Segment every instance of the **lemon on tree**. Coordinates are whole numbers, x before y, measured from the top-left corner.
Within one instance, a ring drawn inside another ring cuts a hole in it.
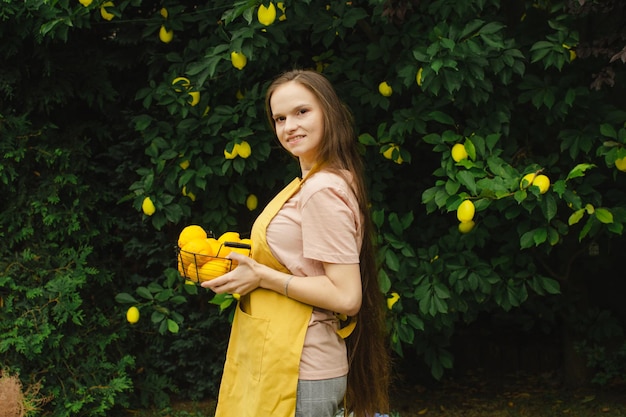
[[[400,298],[399,294],[396,292],[392,292],[387,299],[387,305],[389,310],[391,310],[395,304]]]
[[[417,85],[421,87],[423,82],[423,75],[422,77],[423,71],[423,67],[420,67],[417,72],[416,77],[416,81]]]
[[[278,2],[277,5],[278,9],[282,12],[279,18],[279,21],[283,21],[286,20],[286,8],[283,2]]]
[[[258,21],[265,26],[269,26],[275,21],[276,17],[276,8],[271,1],[268,6],[261,4],[258,9],[257,14]]]
[[[537,186],[538,187],[541,194],[544,194],[549,190],[550,186],[550,181],[548,177],[546,175],[540,174],[535,177],[532,183],[533,186]]]
[[[139,309],[135,306],[131,306],[127,311],[126,313],[126,317],[127,321],[131,324],[134,324],[138,322],[140,315]]]
[[[626,172],[626,155],[625,157],[619,158],[615,160],[615,165],[618,170],[624,172]]]
[[[458,228],[459,232],[463,234],[469,233],[474,227],[476,223],[472,220],[468,221],[459,223]]]
[[[239,70],[241,70],[246,66],[247,62],[247,58],[242,52],[232,51],[231,54],[231,62],[233,66],[234,67]]]
[[[461,222],[468,222],[473,220],[475,213],[475,206],[471,200],[464,200],[457,209],[457,219]]]
[[[398,164],[402,164],[403,160],[401,156],[400,155],[400,149],[399,145],[395,144],[391,144],[383,153],[383,156],[387,159],[392,160]],[[397,155],[398,155],[396,159],[394,159],[394,151],[397,151]]]
[[[156,209],[150,197],[145,197],[142,203],[142,210],[147,216],[151,216],[155,213]]]
[[[246,199],[246,207],[247,207],[249,211],[254,211],[257,207],[258,203],[258,199],[256,195],[254,194],[250,194]]]
[[[107,9],[109,7],[114,7],[114,3],[111,1],[107,1],[101,5],[100,9],[100,13],[103,19],[107,20],[108,21],[112,20],[115,16],[114,14],[109,12]]]
[[[238,147],[236,143],[233,147],[232,151],[229,152],[225,147],[224,151],[224,155],[225,159],[233,159],[237,157],[238,155]]]
[[[242,141],[240,144],[236,145],[238,148],[237,152],[240,157],[245,159],[249,157],[251,154],[251,148],[250,144],[246,141]]]
[[[85,7],[86,7],[90,6],[93,0],[79,0],[80,3]]]
[[[182,191],[182,195],[187,197],[194,201],[196,200],[196,195],[192,192],[187,191],[186,186],[183,186]]]
[[[468,158],[468,154],[466,150],[464,145],[460,143],[456,143],[452,148],[451,153],[452,159],[456,162],[460,162],[460,161]]]
[[[388,97],[392,95],[393,91],[392,87],[385,81],[384,81],[379,84],[378,89],[380,94],[386,97]]]
[[[189,102],[191,106],[196,106],[200,101],[200,92],[196,91],[192,91],[190,92],[189,93],[190,98]]]
[[[520,182],[520,189],[525,189],[531,186],[535,186],[539,188],[539,192],[542,194],[546,193],[550,187],[550,181],[547,176],[542,174],[538,175],[535,173],[530,173],[523,176]]]
[[[185,77],[181,76],[180,76],[173,79],[172,84],[174,86],[174,90],[177,92],[182,92],[189,89],[191,85],[189,79]]]
[[[168,30],[163,24],[160,28],[159,33],[159,39],[164,43],[169,43],[172,41],[174,34],[173,30]]]
[[[535,173],[530,173],[523,176],[521,181],[520,182],[520,189],[525,189],[531,186],[536,175]]]

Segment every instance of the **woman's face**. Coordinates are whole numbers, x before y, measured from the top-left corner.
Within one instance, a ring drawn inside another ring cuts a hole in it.
[[[289,81],[276,88],[270,99],[270,107],[275,126],[277,136],[282,146],[295,156],[299,158],[302,169],[311,169],[316,161],[319,147],[323,139],[324,125],[323,111],[319,102],[315,95],[307,88],[295,81]]]

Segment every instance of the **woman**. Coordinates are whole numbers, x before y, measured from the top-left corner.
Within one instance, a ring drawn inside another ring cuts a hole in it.
[[[378,287],[372,229],[361,161],[354,132],[352,117],[326,78],[315,71],[296,70],[282,74],[269,86],[266,96],[266,109],[269,121],[281,145],[299,161],[303,177],[293,181],[272,200],[255,222],[251,235],[253,246],[251,259],[232,252],[230,256],[239,266],[222,277],[201,284],[218,293],[237,293],[242,296],[235,314],[218,402],[217,416],[332,417],[343,405],[357,417],[373,416],[377,412],[388,412],[388,360],[384,329],[384,301]],[[346,329],[339,329],[340,316],[349,316],[356,325],[350,336],[345,339]]]

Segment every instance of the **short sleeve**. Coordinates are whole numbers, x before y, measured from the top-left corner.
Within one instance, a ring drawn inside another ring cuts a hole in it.
[[[303,251],[303,257],[329,263],[354,264],[359,262],[359,256],[362,239],[361,226],[361,218],[356,198],[348,185],[341,177],[331,174],[322,175],[316,174],[308,181],[312,182],[303,189],[303,198],[301,202]]]

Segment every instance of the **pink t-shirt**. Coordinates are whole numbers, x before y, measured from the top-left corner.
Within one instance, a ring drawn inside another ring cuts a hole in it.
[[[340,175],[326,171],[320,171],[305,180],[300,191],[287,202],[270,223],[267,229],[267,242],[275,258],[289,269],[292,274],[301,277],[321,275],[325,274],[322,262],[342,264],[358,264],[362,241],[361,216],[356,198],[350,187]],[[322,309],[314,308],[305,338],[300,367],[300,379],[315,380],[339,377],[348,373],[347,353],[344,340],[336,333],[338,322],[333,313]]]

